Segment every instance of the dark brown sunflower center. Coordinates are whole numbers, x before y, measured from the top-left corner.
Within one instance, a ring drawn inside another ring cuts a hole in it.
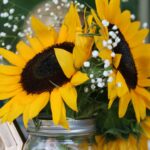
[[[117,38],[116,36],[117,40],[117,44],[114,45],[113,51],[117,54],[122,54],[122,56],[119,67],[117,69],[120,71],[124,78],[127,84],[129,89],[135,89],[137,84],[137,72],[133,57],[131,53],[130,48],[123,35],[118,28],[117,30],[114,25],[109,25],[109,34],[112,30],[115,34],[116,32]],[[111,35],[110,38],[112,38]]]
[[[21,75],[21,83],[24,89],[27,93],[33,93],[31,94],[37,93],[41,93],[47,91],[51,91],[55,86],[56,85],[60,86],[66,82],[68,81],[68,79],[64,74],[58,62],[54,52],[54,48],[59,48],[64,49],[70,52],[72,52],[74,47],[74,45],[73,43],[65,42],[63,43],[54,45],[46,49],[42,52],[38,54],[32,59],[27,63]]]

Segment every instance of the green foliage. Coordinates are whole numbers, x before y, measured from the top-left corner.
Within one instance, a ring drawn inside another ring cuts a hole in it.
[[[137,138],[139,138],[142,132],[142,131],[141,127],[139,123],[138,124],[134,115],[134,111],[131,104],[130,103],[129,108],[126,115],[122,118],[119,118],[118,115],[118,101],[115,101],[111,108],[111,109],[108,110],[106,102],[105,104],[104,102],[103,107],[100,109],[96,119],[97,131],[98,131],[97,133],[102,135],[104,136],[106,141],[113,140],[117,138],[128,138],[129,135],[132,134]]]

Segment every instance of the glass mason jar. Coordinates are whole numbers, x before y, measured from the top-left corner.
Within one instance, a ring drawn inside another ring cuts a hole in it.
[[[52,121],[48,120],[40,120],[40,127],[37,129],[34,124],[33,121],[30,122],[28,127],[29,137],[23,149],[24,150],[96,150],[95,133],[95,127],[94,120],[87,119],[85,120],[69,120],[70,131],[63,128],[60,126],[55,126]]]

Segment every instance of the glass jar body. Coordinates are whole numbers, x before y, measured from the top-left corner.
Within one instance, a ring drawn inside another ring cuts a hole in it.
[[[65,129],[60,126],[55,126],[52,121],[48,121],[42,120],[40,123],[40,127],[38,128],[36,128],[34,123],[32,122],[30,122],[28,128],[29,136],[27,141],[24,146],[23,150],[97,150],[95,136],[95,123],[93,122],[94,121],[89,119],[87,120],[73,120],[69,121],[69,125],[70,129],[68,130]]]
[[[94,150],[98,149],[96,147],[94,135],[85,136],[79,137],[61,137],[47,137],[41,136],[29,135],[29,137],[25,145],[23,150]]]

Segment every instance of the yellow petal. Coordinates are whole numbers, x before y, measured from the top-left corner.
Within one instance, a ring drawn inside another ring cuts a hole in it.
[[[79,16],[77,12],[77,10],[74,6],[73,3],[72,3],[68,12],[65,17],[64,22],[62,26],[63,29],[61,29],[61,33],[58,35],[61,36],[63,35],[59,35],[62,33],[63,30],[64,36],[64,41],[66,37],[66,41],[68,42],[72,42],[74,43],[77,31],[78,30],[80,31],[82,28]],[[64,33],[64,30],[65,32],[67,27],[67,33]],[[63,38],[58,38],[61,39]]]
[[[14,66],[6,65],[0,65],[0,72],[1,74],[10,75],[20,75],[22,73],[22,69],[18,67]]]
[[[16,95],[21,92],[22,89],[17,89],[17,90],[10,92],[8,92],[0,93],[0,100],[4,100],[12,97]]]
[[[52,46],[55,42],[57,37],[57,34],[55,30],[51,27],[50,29],[45,25],[38,19],[32,16],[31,21],[32,27],[37,37],[40,41],[44,47],[45,48]]]
[[[136,116],[137,121],[139,122],[141,117],[143,120],[146,116],[146,107],[144,102],[142,98],[141,100],[142,97],[134,91],[132,89],[131,95],[132,93],[132,101]]]
[[[132,100],[133,106],[135,113],[136,118],[139,123],[140,121],[140,114],[138,106],[138,102],[136,98],[135,98],[133,94],[132,95]]]
[[[71,80],[71,83],[75,86],[82,84],[88,80],[89,79],[87,75],[88,74],[83,73],[79,71],[77,72],[76,72],[73,76]]]
[[[62,43],[66,41],[67,39],[67,30],[68,30],[66,25],[65,24],[61,26],[63,27],[60,28],[59,35],[57,41],[57,43]]]
[[[144,97],[150,100],[150,92],[144,88],[138,87],[137,85],[136,90],[136,92],[140,94]]]
[[[105,18],[109,15],[107,15],[108,11],[108,0],[96,0],[95,2],[96,4],[97,12],[101,20],[102,19],[107,19]]]
[[[131,15],[130,11],[126,10],[116,19],[116,21],[117,19],[116,24],[119,28],[122,33],[125,33],[128,28],[131,24]]]
[[[121,73],[118,71],[117,74],[116,79],[116,83],[117,93],[118,97],[122,97],[124,95],[129,92],[129,90],[127,86],[126,82]]]
[[[41,93],[31,104],[29,114],[29,118],[31,119],[37,116],[44,107],[45,107],[49,100],[49,92],[43,92],[45,93]]]
[[[10,76],[0,75],[0,85],[6,85],[15,84],[20,82],[20,78],[22,77],[18,76]]]
[[[0,55],[1,55],[8,61],[12,64],[18,66],[22,68],[25,66],[25,61],[22,59],[21,58],[19,55],[13,53],[13,52],[6,50],[2,48],[0,48]]]
[[[9,85],[1,85],[0,88],[0,93],[5,92],[10,92],[21,88],[21,86],[18,82],[18,84],[12,84],[8,86]]]
[[[55,54],[60,65],[63,71],[67,78],[70,78],[75,72],[75,70],[73,62],[73,55],[69,52],[68,52],[65,50],[57,48],[55,48]]]
[[[60,94],[59,90],[55,88],[51,93],[50,98],[50,103],[52,114],[52,118],[54,123],[57,125],[59,124],[60,118],[62,116],[61,112],[62,114],[63,101]]]
[[[112,23],[115,23],[111,21],[115,20],[115,18],[117,18],[118,14],[119,16],[121,12],[120,7],[120,0],[112,0],[109,2],[109,6],[108,11],[109,16],[108,20]]]
[[[61,115],[60,119],[59,124],[63,126],[64,128],[69,129],[69,125],[66,117],[66,110],[63,102],[62,104]]]
[[[140,22],[138,21],[134,21],[136,22],[131,23],[124,34],[125,35],[125,39],[128,41],[133,37],[134,37],[136,33],[137,33],[140,26]]]
[[[74,86],[71,85],[71,83],[68,83],[63,86],[59,88],[61,95],[63,99],[68,106],[75,111],[79,110],[77,108],[77,92]]]
[[[7,121],[11,122],[15,120],[17,118],[22,114],[24,110],[24,106],[20,105],[18,105],[18,104],[14,102],[11,106],[10,109],[9,113],[7,115]]]
[[[113,64],[115,67],[117,69],[120,63],[122,55],[120,54],[116,54],[115,58],[113,60]]]
[[[127,93],[119,99],[119,116],[120,118],[124,117],[125,114],[127,110],[129,102],[130,102],[131,98],[130,93]]]
[[[22,41],[21,41],[17,44],[16,48],[17,46],[17,50],[22,57],[27,61],[28,61],[34,57],[35,55],[35,54],[31,48]]]
[[[33,50],[37,53],[39,53],[44,50],[44,47],[39,40],[35,37],[27,37]]]
[[[99,27],[101,27],[103,30],[104,27],[102,23],[96,14],[96,12],[92,9],[91,8],[91,12],[95,20]],[[97,1],[98,1],[99,0],[97,0]]]
[[[81,35],[77,35],[75,43],[75,46],[73,50],[73,55],[74,63],[76,68],[80,68],[86,60],[90,57],[93,44],[93,39],[89,37],[85,37]]]
[[[150,87],[150,79],[142,79],[138,80],[138,85],[142,87]]]
[[[29,120],[30,120],[29,115],[30,105],[27,105],[24,110],[23,115],[23,122],[25,127],[27,128]]]
[[[136,33],[134,37],[130,40],[130,45],[129,43],[130,48],[132,48],[136,47],[142,43],[143,43],[143,42],[148,34],[149,32],[149,30],[147,29],[142,29]]]
[[[111,63],[112,61],[111,53],[113,53],[109,50],[105,49],[103,50],[101,50],[99,55],[102,59],[106,60],[106,59],[110,61]]]
[[[91,12],[96,22],[100,28],[101,30],[100,29],[101,36],[102,34],[105,38],[106,40],[108,37],[108,29],[105,27],[103,25],[101,21],[98,17],[93,9],[92,8]]]
[[[11,106],[14,101],[12,100],[13,98],[7,102],[4,106],[0,108],[0,118],[4,116],[5,114],[9,113],[9,111],[11,107]]]
[[[116,82],[116,76],[114,72],[113,70],[113,73],[109,76],[112,77],[113,81],[112,79],[112,82],[108,82],[108,98],[109,100],[108,109],[110,109],[113,103],[117,96]]]

